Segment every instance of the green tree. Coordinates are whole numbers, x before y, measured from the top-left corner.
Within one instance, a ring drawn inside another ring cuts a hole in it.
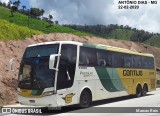
[[[26,6],[24,4],[22,7],[23,11],[23,13],[26,8]]]
[[[5,2],[1,4],[3,5],[2,6],[6,7],[7,6]]]
[[[49,15],[49,20],[52,20],[53,18],[53,16],[51,15]]]
[[[10,12],[11,10],[11,16],[13,17],[14,16],[13,13],[17,11],[18,11],[18,7],[19,7],[21,2],[20,1],[20,0],[13,2],[13,7],[12,5]],[[11,4],[11,1],[10,2]]]
[[[52,22],[53,16],[51,15],[49,15],[49,21],[48,21],[50,25],[51,26],[53,22],[53,20]]]
[[[30,11],[31,16],[37,18],[38,18],[43,15],[44,11],[43,9],[35,8],[31,8]]]
[[[19,7],[21,3],[20,0],[16,0],[18,1],[13,2],[13,6],[14,5],[18,8]]]
[[[10,7],[11,9],[11,6],[12,2],[10,0],[7,5],[9,9]]]
[[[3,5],[1,1],[0,2],[0,6],[2,6]]]
[[[14,14],[13,13],[19,10],[18,9],[16,6],[12,6],[10,12],[11,10],[11,16],[14,17]]]
[[[43,16],[45,12],[44,9],[41,9],[41,16]]]

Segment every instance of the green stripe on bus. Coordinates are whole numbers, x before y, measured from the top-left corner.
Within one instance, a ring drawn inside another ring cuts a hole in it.
[[[110,68],[105,69],[107,68],[96,68],[97,73],[103,86],[106,90],[110,92],[123,91],[125,90],[125,88],[120,78],[116,69]]]
[[[84,48],[85,47],[93,48],[106,50],[108,49],[104,46],[100,46],[89,44],[83,44]]]
[[[96,46],[97,49],[107,50],[107,48],[103,46]]]
[[[122,82],[120,76],[119,78],[118,72],[116,68],[112,68],[111,71],[112,69],[112,82],[116,88],[116,89],[120,91],[124,91],[125,89],[125,88]],[[107,70],[109,70],[108,68]]]
[[[91,44],[83,44],[84,47],[95,48],[96,48],[96,46]]]
[[[118,91],[116,87],[114,85],[109,74],[105,68],[101,68],[97,67],[98,68],[95,68],[98,75],[103,86],[106,90],[110,92],[114,92]]]

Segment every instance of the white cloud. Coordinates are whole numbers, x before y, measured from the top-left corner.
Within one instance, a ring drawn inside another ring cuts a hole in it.
[[[5,3],[3,2],[7,3],[10,1],[8,0],[0,0],[0,2]]]
[[[109,16],[113,14],[110,14],[110,10],[109,9],[111,3],[112,5],[112,2],[104,0],[68,0],[64,0],[58,1],[60,0],[54,0],[50,1],[44,0],[39,1],[37,0],[29,0],[29,1],[33,8],[34,7],[39,7],[45,9],[46,12],[49,13],[54,10],[56,12],[58,20],[62,23],[66,22],[74,24],[109,24],[110,20],[111,20],[115,23],[117,22],[115,21]]]
[[[146,31],[153,32],[158,32],[159,34],[160,30],[160,23],[159,21],[160,17],[160,13],[159,9],[160,5],[158,3],[157,5],[149,4],[145,5],[144,3],[143,5],[141,4],[140,3],[139,8],[138,10],[134,9],[130,10],[125,10],[127,9],[121,10],[115,9],[117,6],[117,4],[113,4],[112,7],[112,11],[115,11],[111,13],[115,14],[114,15],[118,20],[117,24],[127,25],[138,28],[138,29],[142,29]],[[114,3],[118,3],[118,0],[114,0]]]

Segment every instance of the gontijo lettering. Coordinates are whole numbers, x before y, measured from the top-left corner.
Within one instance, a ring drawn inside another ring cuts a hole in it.
[[[143,71],[139,70],[123,70],[123,76],[143,76]]]

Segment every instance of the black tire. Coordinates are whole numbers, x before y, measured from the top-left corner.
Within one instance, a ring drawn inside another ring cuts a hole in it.
[[[142,89],[141,85],[138,85],[136,89],[136,97],[141,97],[142,95]]]
[[[82,91],[82,92],[80,96],[80,107],[89,107],[91,102],[91,96],[90,92],[89,92],[86,90]]]
[[[145,84],[143,87],[142,91],[142,95],[145,96],[146,96],[146,94],[148,91],[148,86]]]

